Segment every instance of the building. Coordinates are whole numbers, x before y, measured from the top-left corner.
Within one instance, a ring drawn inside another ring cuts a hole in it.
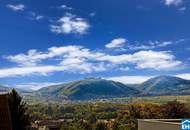
[[[8,103],[8,96],[5,92],[4,94],[0,94],[0,130],[12,130],[11,121],[10,113]]]
[[[179,119],[141,119],[139,120],[138,121],[138,130],[180,130],[181,128],[181,120]]]

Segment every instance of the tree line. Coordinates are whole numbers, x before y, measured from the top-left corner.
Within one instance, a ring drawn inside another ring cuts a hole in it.
[[[189,104],[182,103],[175,100],[169,102],[165,104],[158,104],[138,102],[139,103],[123,104],[101,103],[91,103],[69,104],[52,103],[48,104],[42,103],[29,105],[25,103],[20,95],[14,90],[9,93],[9,107],[11,115],[12,123],[13,130],[30,130],[31,126],[35,121],[42,120],[70,119],[72,119],[72,122],[63,123],[60,130],[137,130],[137,119],[181,119],[190,118],[190,110]]]

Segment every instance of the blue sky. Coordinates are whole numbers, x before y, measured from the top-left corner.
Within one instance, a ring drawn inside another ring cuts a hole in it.
[[[154,1],[150,0],[116,0],[93,0],[89,1],[63,0],[42,0],[38,1],[30,0],[0,0],[0,14],[1,18],[0,23],[0,84],[27,89],[28,88],[36,89],[45,86],[82,79],[88,77],[101,77],[125,83],[140,83],[154,76],[161,75],[171,75],[180,77],[190,79],[190,70],[189,65],[190,47],[189,43],[190,39],[190,1],[186,0],[158,0]]]

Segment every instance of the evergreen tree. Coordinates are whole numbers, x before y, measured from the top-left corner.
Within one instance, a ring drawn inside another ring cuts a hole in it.
[[[26,111],[27,111],[26,103],[23,100],[22,102],[22,97],[16,92],[17,91],[13,89],[9,94],[9,107],[11,116],[12,126],[12,130],[29,130],[30,128],[30,120],[29,116]]]

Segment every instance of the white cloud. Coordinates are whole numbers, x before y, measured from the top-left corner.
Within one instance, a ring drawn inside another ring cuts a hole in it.
[[[24,11],[25,7],[26,8],[24,4],[19,4],[15,5],[11,4],[8,4],[7,7],[14,11]]]
[[[80,46],[65,46],[63,47],[53,47],[49,48],[47,52],[41,52],[34,49],[27,52],[27,54],[20,54],[12,56],[7,56],[6,59],[11,60],[9,61],[15,62],[21,66],[34,66],[36,65],[43,60],[50,59],[56,57],[81,57],[87,55],[89,55],[89,50],[84,48]]]
[[[153,49],[166,47],[169,46],[178,44],[183,42],[187,40],[188,39],[178,39],[180,40],[172,41],[153,41],[149,40],[151,41],[139,42],[135,42],[131,44],[130,42],[127,44],[128,45],[121,48],[119,48],[121,49],[117,51],[135,50],[149,50]]]
[[[118,82],[120,82],[126,84],[139,84],[146,81],[151,78],[155,76],[118,76],[116,77],[109,77],[104,79],[112,80]]]
[[[122,71],[129,71],[131,69],[128,67],[120,67],[119,69]]]
[[[7,56],[6,59],[10,60],[12,62],[16,62],[16,63],[20,65],[18,66],[34,66],[40,61],[43,59],[44,59],[48,58],[48,54],[42,54],[42,52],[38,52],[37,50],[29,50],[27,54],[20,54],[12,56]]]
[[[103,65],[101,64],[97,65],[90,63],[84,63],[82,64],[72,64],[67,66],[55,65],[46,65],[42,66],[24,67],[18,67],[10,68],[0,69],[0,78],[10,77],[21,76],[39,75],[43,75],[46,76],[50,73],[57,72],[63,72],[78,73],[82,73],[80,74],[87,73],[96,72],[100,71],[104,71],[105,69]]]
[[[63,65],[67,65],[76,64],[81,64],[85,62],[85,59],[81,58],[82,59],[78,58],[68,58],[64,60],[60,63]]]
[[[66,15],[62,17],[54,24],[50,25],[50,27],[51,31],[59,34],[72,34],[70,33],[77,34],[83,34],[87,33],[87,32],[90,27],[89,23],[83,18],[75,16],[75,15],[68,13]]]
[[[162,52],[150,51],[140,51],[133,54],[124,54],[115,56],[107,55],[100,57],[99,60],[103,61],[107,61],[111,62],[115,64],[134,64],[136,68],[141,69],[147,69],[162,70],[166,70],[174,68],[182,64],[182,62],[180,61],[175,60],[175,57],[171,54],[169,52],[165,52],[161,51]]]
[[[59,58],[60,62],[60,65],[76,65],[76,66],[81,64],[86,65],[86,63],[88,63],[88,67],[90,62],[92,66],[96,62],[109,62],[116,65],[123,64],[134,64],[136,68],[141,69],[151,69],[160,70],[173,68],[182,64],[181,61],[175,60],[174,56],[168,52],[162,52],[164,51],[159,52],[153,51],[140,51],[133,54],[110,55],[108,54],[97,52],[93,52],[88,49],[84,48],[80,46],[67,46],[63,47],[53,47],[49,48],[47,52],[40,52],[36,50],[29,50],[27,54],[20,54],[13,56],[8,56],[7,59],[13,62],[15,62],[20,66],[35,66],[41,63],[42,60],[45,60],[55,58]]]
[[[171,54],[168,52],[163,52],[147,51],[142,51],[135,53],[132,57],[132,62],[133,62],[137,65],[136,68],[142,69],[146,69],[151,68],[157,70],[166,70],[173,69],[173,68],[178,66],[182,64],[182,62],[180,61],[175,60],[175,57]]]
[[[64,47],[53,47],[49,48],[47,52],[42,52],[35,50],[29,50],[27,54],[20,54],[13,56],[8,56],[5,58],[9,60],[9,61],[17,63],[18,67],[4,69],[0,69],[0,77],[22,76],[25,76],[33,74],[37,74],[46,75],[49,73],[55,72],[59,72],[64,71],[62,72],[82,73],[88,73],[101,71],[105,71],[106,69],[103,63],[99,62],[100,63],[96,63],[90,62],[90,60],[102,55],[102,53],[94,53],[89,51],[91,50],[82,47],[80,46],[66,46]],[[43,62],[48,60],[53,61],[59,62],[52,65],[47,65]]]
[[[64,71],[65,69],[65,67],[59,66],[34,66],[32,67],[18,67],[10,68],[0,69],[0,75],[1,79],[3,77],[7,77],[22,76],[26,76],[34,74],[38,74],[45,75],[48,73],[59,71]]]
[[[38,89],[51,86],[63,84],[63,82],[44,82],[40,83],[25,83],[21,84],[11,85],[14,86],[16,88],[21,89],[25,89],[23,90],[27,89],[25,90],[29,89],[34,90],[38,90]]]
[[[44,19],[44,16],[42,15],[38,15],[37,13],[33,12],[29,12],[29,16],[30,14],[29,18],[32,20],[37,20],[38,21]]]
[[[165,41],[161,43],[157,46],[159,47],[163,47],[173,44],[173,42],[171,41]]]
[[[109,77],[105,77],[105,79],[112,80],[118,82],[120,82],[126,84],[139,84],[144,82],[156,76],[154,75],[150,75],[152,76],[121,76]],[[190,73],[184,73],[182,74],[172,75],[178,77],[183,79],[190,80]]]
[[[183,0],[165,0],[165,4],[169,6],[172,5],[178,6],[179,5],[183,3]]]
[[[73,8],[66,5],[61,5],[59,8],[66,10],[73,10]]]
[[[35,18],[36,20],[40,20],[44,18],[45,17],[41,15],[37,15]]]
[[[186,12],[184,11],[188,8],[184,7],[182,7],[178,9],[179,11],[184,12]]]
[[[177,42],[167,41],[150,41],[146,42],[146,44],[142,44],[141,42],[140,46],[138,42],[136,45],[130,45],[128,46],[129,50],[147,50],[163,47],[165,47],[169,45],[175,44],[178,42],[176,41]]]
[[[180,74],[174,75],[177,77],[182,78],[188,80],[190,80],[190,73],[182,73],[184,74]]]
[[[71,46],[55,47],[48,48],[48,50],[44,52],[39,51],[34,49],[29,51],[25,54],[21,54],[13,55],[5,57],[9,61],[16,63],[16,67],[0,69],[0,77],[23,76],[35,74],[46,75],[50,73],[57,72],[81,73],[88,73],[104,71],[111,69],[114,69],[122,71],[126,71],[130,70],[129,65],[133,65],[137,69],[144,69],[163,70],[167,70],[174,69],[178,67],[183,63],[177,60],[170,52],[160,51],[141,51],[131,54],[127,54],[113,55],[91,50],[80,46],[75,46],[69,45]]]
[[[126,40],[126,42],[124,43],[118,44],[121,42],[116,41],[117,44],[112,44],[112,42],[108,44],[106,44],[107,49],[108,48],[111,48],[115,50],[113,51],[118,51],[123,52],[130,51],[145,50],[151,50],[153,49],[166,47],[177,44],[181,43],[187,40],[188,39],[178,39],[180,40],[172,41],[157,41],[159,40],[154,41],[148,40],[150,41],[137,42],[139,41],[131,42]],[[126,43],[127,41],[127,44],[124,44]],[[123,37],[122,39],[124,39]]]
[[[106,47],[109,48],[116,48],[121,47],[128,41],[126,39],[122,38],[116,38],[118,39],[113,39],[110,43],[106,44]]]

